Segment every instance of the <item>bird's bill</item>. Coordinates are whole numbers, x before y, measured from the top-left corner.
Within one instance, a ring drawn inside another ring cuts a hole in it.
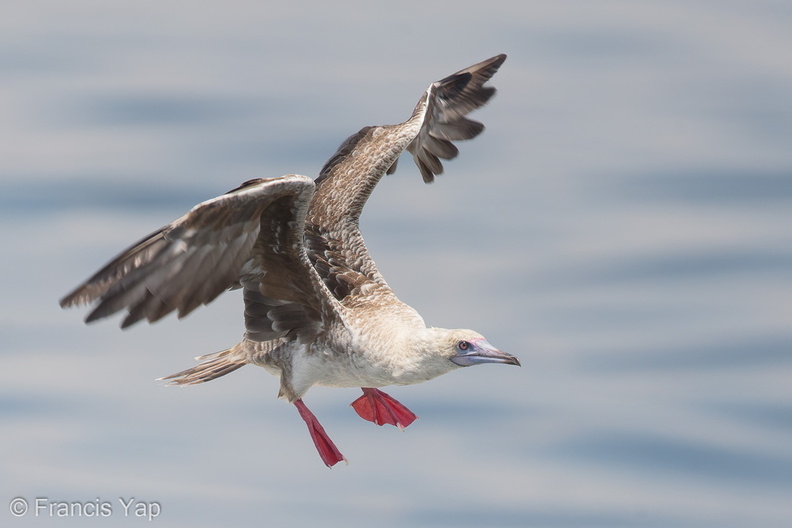
[[[464,351],[460,351],[455,355],[450,358],[453,363],[464,367],[487,363],[497,363],[521,366],[520,362],[516,357],[501,351],[491,345],[484,339],[477,339],[470,342],[472,346]]]

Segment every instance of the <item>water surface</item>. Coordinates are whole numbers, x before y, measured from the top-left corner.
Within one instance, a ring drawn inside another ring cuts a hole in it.
[[[114,513],[95,524],[128,524],[118,498],[161,504],[160,526],[406,526],[771,528],[789,526],[792,512],[792,335],[792,66],[792,13],[787,2],[492,2],[468,10],[450,2],[405,2],[387,8],[356,2],[296,2],[277,6],[239,0],[213,5],[170,1],[102,2],[9,3],[0,19],[0,153],[2,275],[6,280],[0,308],[1,500],[112,501]],[[520,356],[523,369],[484,367],[459,371],[424,385],[390,390],[421,417],[404,433],[363,422],[348,407],[355,390],[313,389],[305,399],[352,463],[324,469],[295,410],[276,399],[278,380],[251,366],[203,387],[166,389],[152,380],[191,365],[193,357],[234,344],[243,331],[239,296],[232,292],[186,318],[120,331],[115,320],[85,327],[79,310],[61,311],[56,300],[121,249],[201,202],[254,177],[299,173],[313,176],[342,140],[363,125],[403,121],[429,82],[502,51],[510,56],[495,80],[499,95],[475,116],[487,124],[486,134],[467,144],[434,185],[425,187],[408,157],[375,191],[361,222],[369,246],[388,282],[434,326],[477,328],[496,346]],[[85,518],[15,517],[5,508],[3,526],[86,526]]]

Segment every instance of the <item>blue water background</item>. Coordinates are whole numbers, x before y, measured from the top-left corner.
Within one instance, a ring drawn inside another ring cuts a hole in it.
[[[149,521],[125,518],[117,498],[157,501],[163,510],[150,526],[599,527],[792,527],[792,31],[792,5],[787,1],[494,1],[466,6],[459,2],[212,2],[75,0],[3,3],[0,9],[0,277],[0,523],[4,526],[129,526]],[[405,433],[364,422],[348,407],[358,390],[315,388],[305,398],[351,463],[324,469],[296,412],[277,398],[278,380],[252,366],[199,388],[164,388],[153,379],[193,365],[192,357],[231,346],[243,333],[239,294],[230,293],[179,322],[175,317],[121,332],[116,319],[85,327],[82,310],[62,311],[56,300],[124,247],[207,199],[252,178],[298,173],[314,176],[344,138],[364,125],[404,120],[429,82],[502,51],[510,55],[494,82],[500,94],[474,117],[488,125],[485,134],[466,144],[434,185],[424,186],[409,157],[377,188],[361,219],[367,242],[389,284],[433,326],[476,328],[495,345],[522,358],[523,368],[485,366],[459,371],[422,385],[389,391],[421,416]],[[114,515],[100,519],[12,516],[7,506],[14,497],[74,502],[112,501]]]

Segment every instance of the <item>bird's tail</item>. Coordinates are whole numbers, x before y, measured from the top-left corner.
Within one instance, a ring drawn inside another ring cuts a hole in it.
[[[202,356],[195,358],[202,363],[190,368],[158,379],[157,381],[167,381],[169,385],[192,385],[210,381],[234,371],[248,363],[247,356],[239,345],[234,346],[234,347]]]

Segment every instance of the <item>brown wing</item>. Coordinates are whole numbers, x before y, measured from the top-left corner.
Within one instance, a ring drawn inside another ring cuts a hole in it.
[[[425,182],[429,183],[444,170],[440,159],[452,159],[459,153],[452,141],[470,139],[482,132],[485,126],[464,116],[483,105],[495,94],[495,88],[484,85],[505,61],[507,55],[499,55],[462,70],[430,85],[417,104],[410,118],[402,124],[366,127],[347,139],[325,165],[316,181],[317,188],[307,216],[306,239],[309,257],[337,300],[374,291],[363,286],[387,286],[368,253],[358,226],[359,217],[367,199],[383,175],[394,172],[398,158],[405,149],[412,153]]]
[[[501,54],[457,72],[433,84],[426,92],[427,104],[422,126],[414,140],[407,146],[421,172],[424,182],[429,183],[433,181],[435,176],[443,173],[443,167],[440,158],[450,160],[458,155],[458,149],[451,141],[472,139],[484,130],[484,125],[464,117],[470,112],[486,104],[496,92],[496,88],[484,85],[497,71],[506,59],[506,55]]]
[[[253,306],[249,319],[256,338],[268,339],[301,332],[316,333],[324,313],[333,310],[322,303],[328,295],[318,276],[308,262],[303,243],[304,218],[315,187],[313,182],[305,176],[290,175],[278,178],[252,180],[222,196],[201,203],[184,216],[147,237],[123,252],[85,282],[61,300],[62,307],[97,303],[85,320],[90,322],[126,309],[128,313],[121,326],[126,327],[144,318],[153,323],[174,310],[183,317],[202,304],[207,304],[227,289],[243,285],[247,304]],[[284,308],[277,309],[269,317],[256,311],[257,295]]]

